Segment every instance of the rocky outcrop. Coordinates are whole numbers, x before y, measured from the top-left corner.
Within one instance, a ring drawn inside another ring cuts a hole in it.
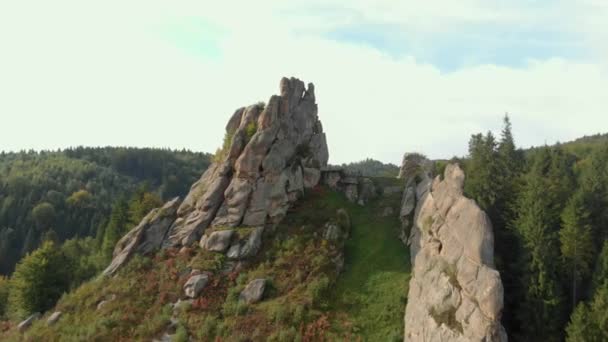
[[[118,241],[113,253],[113,259],[110,265],[103,272],[104,275],[110,275],[116,272],[122,265],[126,263],[131,256],[136,253],[145,254],[155,251],[161,246],[170,227],[176,219],[177,210],[180,204],[179,198],[175,198],[168,202],[161,208],[154,209],[143,218],[139,225],[133,229]]]
[[[204,235],[200,242],[200,247],[210,251],[219,252],[224,252],[230,245],[231,240],[234,234],[234,230],[222,230],[216,231],[208,235]]]
[[[326,168],[321,171],[321,183],[334,190],[344,193],[346,197],[349,201],[363,206],[378,194],[376,187],[371,179],[364,177],[347,173],[344,169],[338,168]]]
[[[309,84],[307,90],[301,80],[283,78],[280,83],[281,95],[271,97],[266,107],[255,105],[237,110],[226,126],[226,141],[217,161],[191,189],[178,211],[180,218],[172,227],[167,243],[173,246],[188,245],[200,238],[204,229],[209,226],[224,227],[251,226],[262,226],[268,223],[278,223],[285,215],[289,207],[303,192],[306,187],[317,186],[319,169],[327,165],[328,153],[325,135],[317,115],[317,107],[313,85]]]
[[[503,305],[503,289],[499,273],[494,269],[493,254],[493,235],[490,220],[477,204],[463,195],[464,172],[456,165],[447,165],[443,180],[439,177],[431,179],[429,163],[424,159],[408,160],[409,165],[401,170],[406,181],[401,218],[411,218],[411,231],[408,237],[413,273],[410,283],[405,319],[404,341],[507,341],[506,333],[500,322]]]
[[[224,145],[216,154],[215,161],[192,187],[182,203],[176,198],[161,208],[153,211],[135,228],[118,242],[111,265],[104,272],[105,276],[113,274],[135,253],[145,254],[163,247],[189,247],[201,239],[206,228],[211,227],[223,228],[256,227],[250,239],[243,241],[231,241],[232,236],[227,233],[205,237],[200,246],[221,253],[228,247],[227,257],[238,259],[254,255],[260,247],[264,226],[277,224],[285,215],[288,209],[303,193],[305,189],[315,187],[321,181],[321,169],[326,167],[329,158],[325,134],[317,115],[318,111],[313,83],[306,85],[296,78],[283,78],[280,83],[280,94],[271,97],[267,105],[257,104],[237,109],[227,123]]]

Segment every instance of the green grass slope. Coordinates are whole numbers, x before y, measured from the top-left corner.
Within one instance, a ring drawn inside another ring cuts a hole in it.
[[[344,271],[338,279],[335,288],[331,293],[329,307],[335,317],[349,320],[352,325],[351,331],[353,336],[359,336],[365,341],[399,341],[403,339],[403,322],[410,272],[410,261],[408,251],[399,239],[397,229],[400,225],[398,218],[401,194],[396,194],[374,200],[365,207],[358,207],[351,211],[351,218],[353,225],[351,237],[346,241],[346,262]],[[383,213],[386,208],[392,208],[393,214],[383,218]],[[383,179],[385,186],[397,180]]]

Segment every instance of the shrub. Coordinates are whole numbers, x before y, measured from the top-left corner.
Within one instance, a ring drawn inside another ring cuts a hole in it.
[[[311,303],[314,305],[318,304],[320,301],[324,292],[328,289],[329,285],[329,279],[325,274],[314,280],[308,285],[307,289],[307,293],[310,297]]]
[[[216,334],[218,326],[218,318],[215,316],[209,315],[207,316],[206,316],[201,327],[200,332],[198,338],[206,338],[210,340],[211,339],[216,336]]]
[[[250,140],[257,131],[257,124],[255,121],[251,121],[246,127],[246,131],[245,129],[246,135],[246,140],[247,142],[250,141]]]
[[[184,326],[185,325],[179,324],[177,328],[176,332],[174,336],[173,341],[178,342],[187,342],[188,340],[188,332]]]

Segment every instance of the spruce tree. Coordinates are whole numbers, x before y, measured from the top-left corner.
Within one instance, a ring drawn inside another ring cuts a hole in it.
[[[546,182],[543,176],[533,173],[528,175],[525,188],[518,200],[518,216],[515,222],[524,249],[520,263],[524,275],[522,280],[523,298],[518,310],[518,317],[524,340],[537,340],[542,339],[552,341],[560,341],[561,331],[561,296],[557,272],[558,249],[557,238],[554,228],[550,226],[551,205],[550,198],[546,193]]]
[[[129,223],[128,205],[127,201],[123,199],[119,199],[113,206],[112,212],[108,223],[105,229],[101,250],[102,259],[108,262],[111,260],[113,251],[115,246],[118,241],[126,231]]]
[[[562,227],[559,233],[561,246],[560,248],[566,274],[571,274],[572,307],[573,311],[578,300],[577,287],[581,280],[590,273],[590,269],[594,254],[594,249],[593,242],[589,220],[589,214],[585,208],[583,200],[581,195],[578,193],[570,199],[561,216],[562,220]]]

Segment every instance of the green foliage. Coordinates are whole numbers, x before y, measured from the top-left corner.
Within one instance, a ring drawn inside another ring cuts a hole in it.
[[[364,160],[347,164],[342,165],[343,168],[350,173],[355,174],[372,177],[397,177],[399,171],[399,167],[393,164],[386,164],[376,160],[368,158]]]
[[[91,193],[86,190],[82,189],[72,193],[66,200],[66,202],[69,206],[76,207],[86,207],[90,205],[91,205],[91,201],[93,200]]]
[[[127,200],[119,199],[113,206],[108,225],[105,227],[103,239],[101,247],[101,254],[106,263],[111,260],[113,251],[116,244],[126,231],[129,223],[128,206]]]
[[[249,141],[257,131],[257,123],[256,121],[252,121],[247,125],[245,130],[246,136],[246,141]]]
[[[9,284],[9,280],[5,277],[0,276],[0,320],[2,320],[5,316],[8,302],[9,288],[10,290]]]
[[[44,239],[42,235],[51,228],[56,232],[59,242],[75,237],[99,236],[100,244],[114,202],[121,196],[129,197],[144,182],[148,184],[148,192],[156,193],[164,200],[179,195],[185,195],[193,182],[197,180],[210,162],[210,155],[201,153],[155,149],[117,148],[77,148],[54,152],[38,152],[0,153],[0,274],[8,275],[12,272],[17,261],[26,254],[38,248]]]
[[[227,131],[224,136],[223,141],[222,147],[217,149],[213,157],[213,161],[217,163],[224,161],[226,157],[227,157],[234,138],[235,132],[229,132]]]
[[[575,195],[568,203],[562,214],[562,227],[559,233],[561,253],[563,259],[566,274],[571,274],[572,284],[572,295],[573,309],[577,301],[577,284],[586,276],[590,273],[591,264],[594,257],[594,250],[591,227],[589,223],[589,214],[586,210],[581,196]]]
[[[140,187],[136,192],[130,201],[128,210],[129,214],[129,222],[130,226],[135,226],[153,209],[161,207],[163,203],[161,199],[157,194],[153,193],[147,191],[146,187]]]
[[[307,292],[311,299],[313,305],[319,304],[323,295],[327,290],[330,284],[329,280],[326,276],[322,276],[314,280],[308,284],[307,288]]]
[[[590,304],[588,305],[584,303],[579,304],[572,314],[570,321],[566,329],[567,336],[566,341],[571,342],[598,342],[608,340],[608,310],[605,309],[608,305],[608,280],[596,291]]]
[[[186,342],[189,340],[188,337],[188,333],[186,329],[183,324],[178,324],[175,335],[173,337],[172,341],[179,342]]]
[[[51,242],[47,242],[39,249],[25,257],[17,266],[10,282],[11,291],[9,297],[9,303],[11,315],[16,318],[23,318],[35,312],[43,312],[51,308],[63,293],[69,289],[69,271],[66,258],[60,250]]]
[[[600,254],[597,256],[597,260],[594,272],[593,271],[592,286],[591,288],[593,293],[606,281],[608,281],[608,239],[603,244]]]

